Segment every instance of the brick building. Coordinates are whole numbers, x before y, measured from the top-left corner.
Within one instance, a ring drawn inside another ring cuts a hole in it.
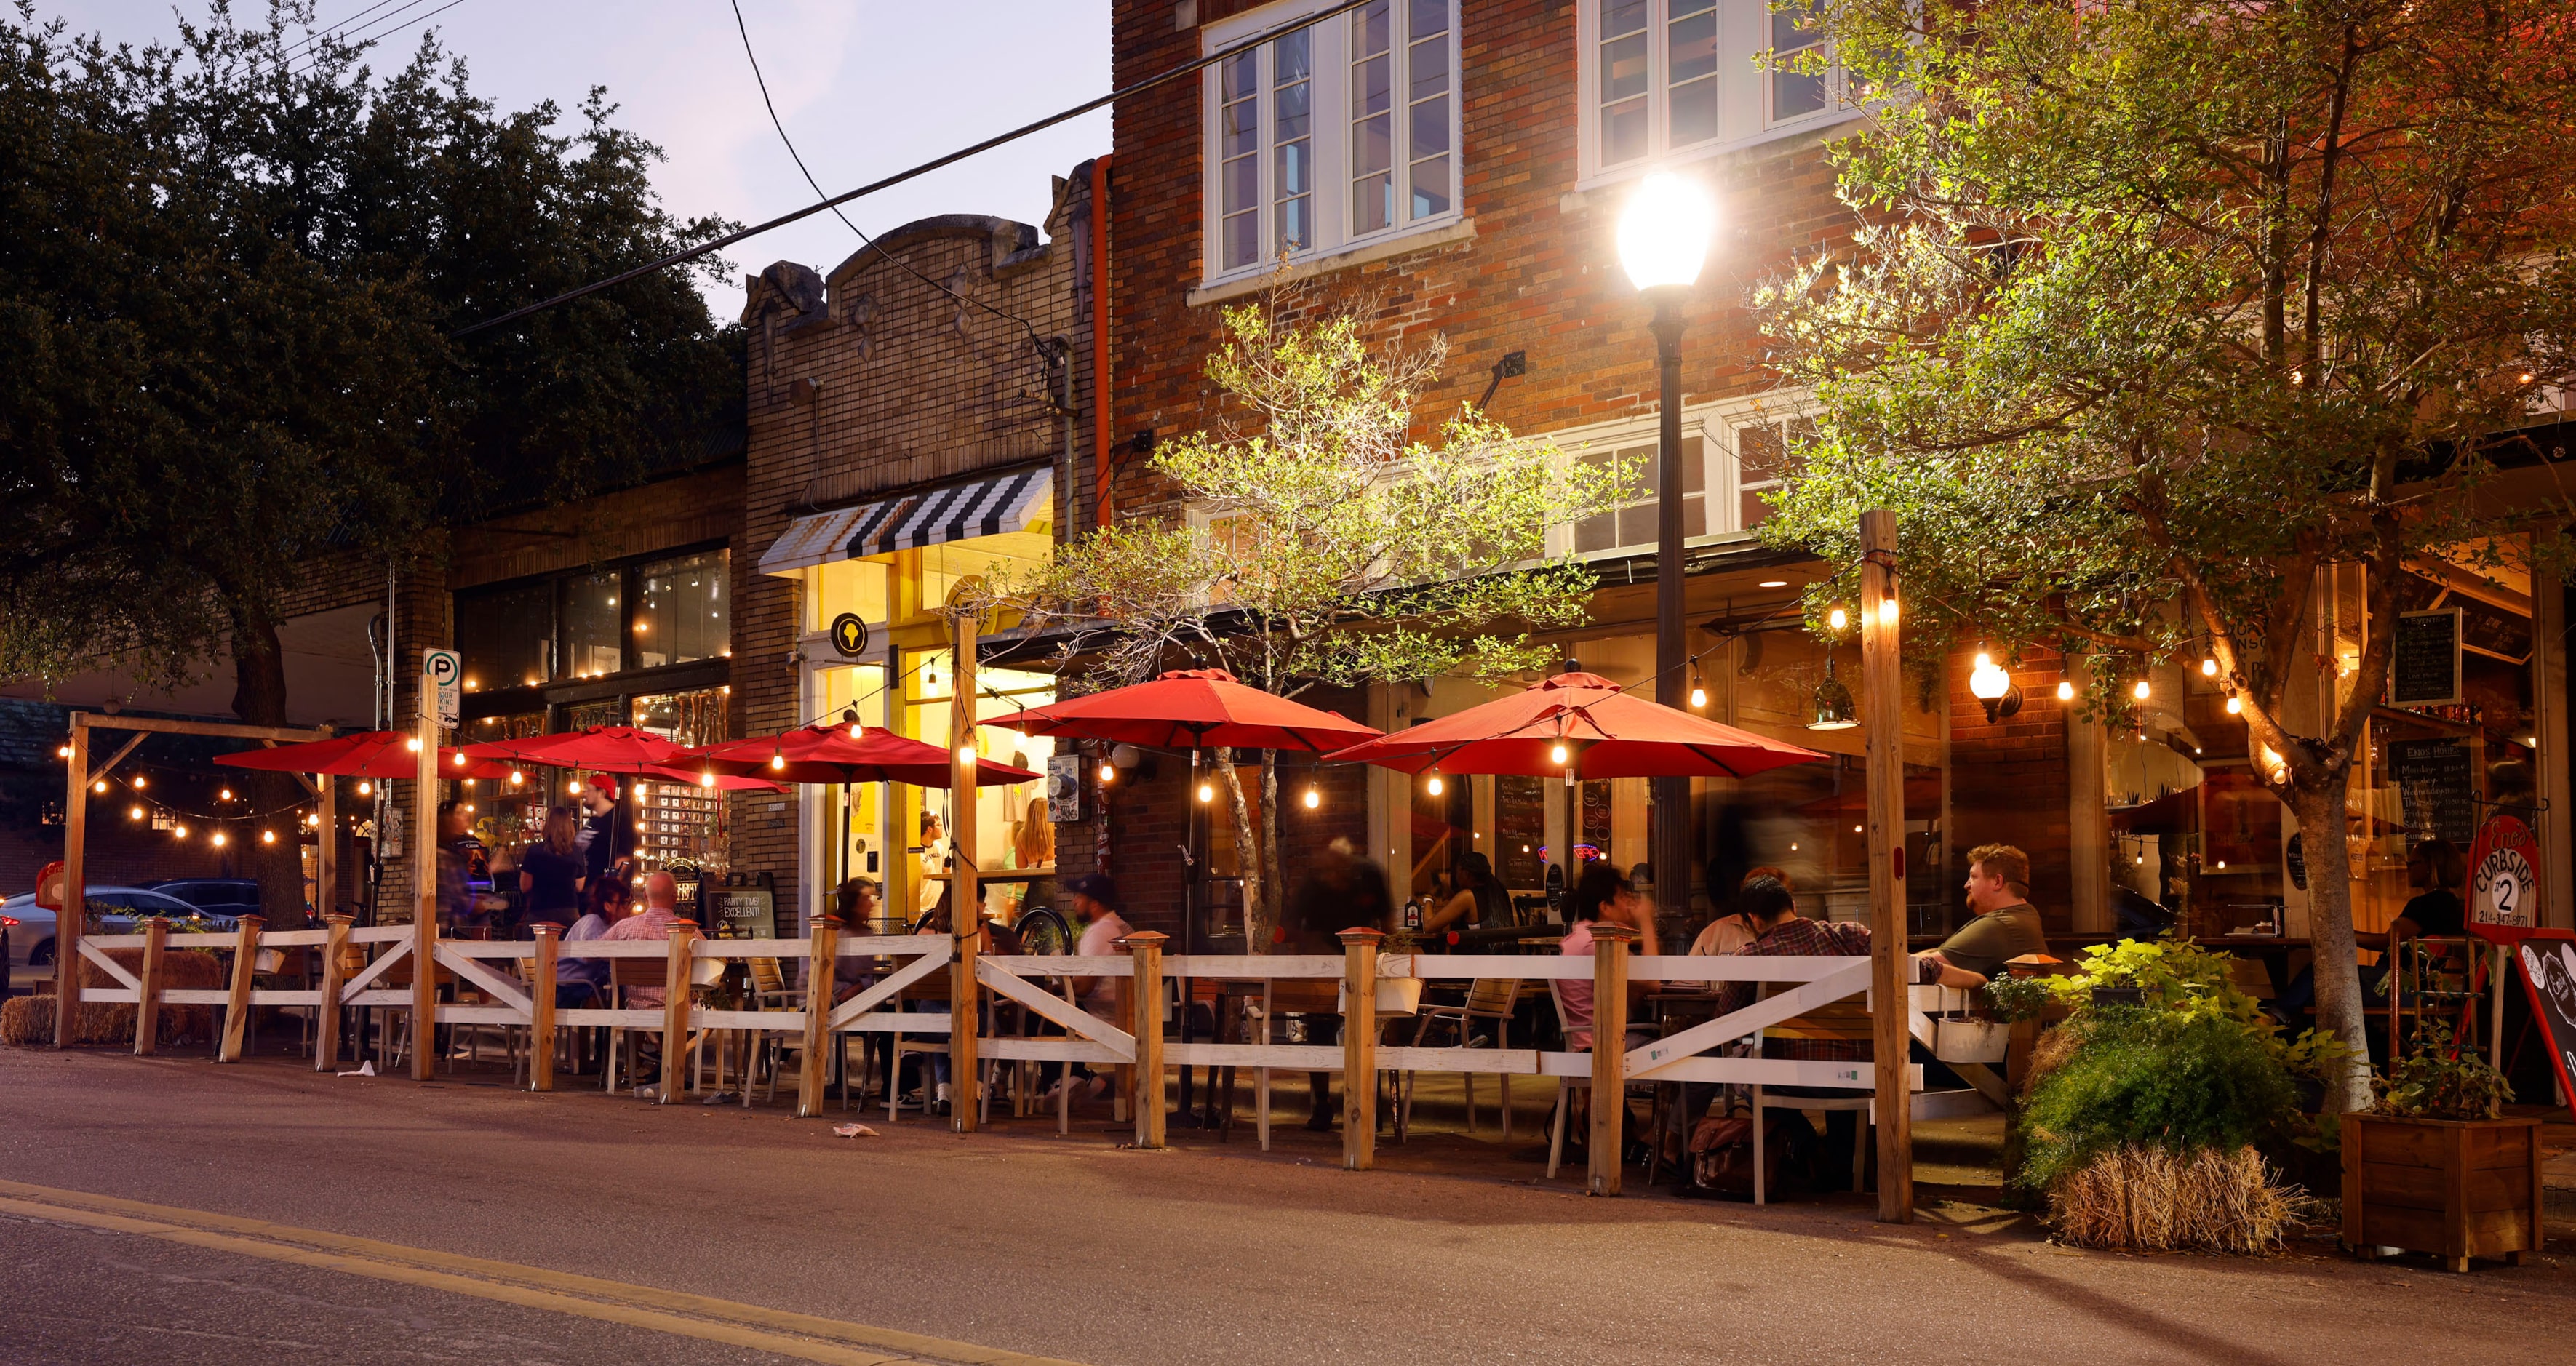
[[[1115,459],[1094,515],[1171,518],[1184,513],[1147,464],[1151,433],[1206,429],[1217,418],[1202,371],[1224,312],[1287,274],[1331,304],[1374,295],[1387,340],[1445,336],[1450,369],[1416,412],[1424,434],[1490,391],[1486,411],[1524,435],[1547,436],[1572,459],[1652,454],[1657,388],[1648,310],[1620,270],[1614,238],[1625,189],[1650,166],[1700,178],[1720,203],[1721,238],[1693,298],[1684,346],[1689,642],[1716,718],[1827,751],[1831,760],[1748,781],[1695,783],[1700,884],[1727,888],[1753,863],[1785,865],[1814,910],[1849,918],[1863,906],[1859,731],[1809,728],[1830,653],[1844,683],[1857,687],[1857,644],[1825,650],[1787,610],[1822,566],[1761,548],[1751,534],[1798,444],[1803,396],[1779,387],[1741,303],[1749,285],[1849,231],[1824,151],[1863,126],[1832,78],[1760,71],[1756,53],[1806,41],[1756,0],[1391,0],[1289,34],[1117,105],[1107,185]],[[1905,704],[1910,920],[1923,933],[1956,916],[1959,854],[1985,840],[2015,841],[2036,855],[2034,899],[2057,926],[2105,924],[2103,868],[2111,855],[2110,814],[2068,784],[2071,724],[2054,697],[2058,660],[2025,656],[2019,712],[1990,724],[1966,686],[1969,660],[1951,660],[1946,685],[1915,688]],[[1575,848],[1629,865],[1646,860],[1649,803],[1642,780],[1563,785],[1477,777],[1435,800],[1402,774],[1333,775],[1352,795],[1327,822],[1416,888],[1464,849],[1488,849],[1515,891],[1538,891],[1545,865]],[[1554,534],[1600,574],[1591,626],[1563,644],[1585,668],[1636,683],[1653,667],[1654,498],[1648,485],[1630,507]],[[1122,87],[1331,7],[1311,0],[1124,0],[1113,7],[1115,82]],[[1429,690],[1377,688],[1353,712],[1389,728],[1470,705],[1491,694],[1444,680]],[[1124,797],[1145,840],[1113,839],[1147,884],[1176,874],[1149,868],[1185,795],[1169,784]]]
[[[1080,483],[1093,436],[1080,419],[1090,396],[1090,166],[1059,179],[1044,225],[962,214],[918,220],[882,234],[828,272],[780,261],[748,280],[746,545],[736,637],[743,734],[771,734],[804,724],[853,720],[946,745],[955,701],[953,641],[943,609],[969,580],[1023,573],[1053,556],[1066,491]],[[954,816],[946,792],[868,784],[735,799],[735,863],[771,874],[779,908],[812,909],[826,889],[855,874],[876,877],[908,919],[930,906]],[[1018,783],[978,793],[978,866],[996,873],[1052,861],[1043,783]],[[1053,699],[1054,677],[1006,641],[980,650],[979,717]],[[986,756],[1043,770],[1054,746],[987,729],[980,737]],[[1004,881],[992,895],[998,907],[1016,906],[1024,888]]]

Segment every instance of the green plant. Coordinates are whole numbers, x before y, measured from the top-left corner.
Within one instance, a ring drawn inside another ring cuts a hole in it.
[[[2453,1048],[2449,1029],[2437,1021],[2427,1021],[2417,1034],[2413,1049],[2393,1065],[2373,1107],[2375,1113],[2408,1118],[2455,1120],[2495,1119],[2513,1096],[2508,1079],[2472,1050]]]
[[[2100,1154],[2137,1146],[2187,1154],[2207,1148],[2230,1152],[2275,1135],[2298,1114],[2297,1094],[2288,1069],[2257,1031],[2225,1016],[2130,1006],[2090,1010],[2059,1027],[2075,1037],[2062,1062],[2034,1083],[2022,1115],[2029,1148],[2018,1183],[2032,1190],[2051,1191]]]
[[[2037,1019],[2057,995],[2048,978],[2001,975],[1988,981],[1985,991],[1997,1017],[2008,1023]]]
[[[2257,1038],[2285,1069],[2295,1076],[2322,1078],[2352,1051],[2330,1032],[2310,1029],[2291,1039],[2257,999],[2233,981],[2234,956],[2202,946],[2170,931],[2154,941],[2128,940],[2085,948],[2075,974],[2046,980],[2060,998],[2080,1013],[2090,1008],[2096,987],[2139,989],[2146,1007],[2192,1018],[2215,1018],[2232,1022]]]

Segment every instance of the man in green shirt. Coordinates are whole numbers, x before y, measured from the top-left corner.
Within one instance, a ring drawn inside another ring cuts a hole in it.
[[[1970,870],[1965,886],[1967,903],[1977,915],[1932,952],[1921,956],[1944,966],[1936,979],[1944,986],[1981,986],[2013,958],[2047,951],[2039,914],[2028,902],[2029,859],[2026,853],[2013,845],[1987,844],[1969,851]]]

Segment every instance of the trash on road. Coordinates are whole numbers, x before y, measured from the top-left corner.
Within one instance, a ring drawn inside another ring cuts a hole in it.
[[[833,1131],[836,1135],[847,1138],[876,1137],[880,1136],[879,1131],[863,1123],[854,1122],[834,1126]]]
[[[372,1077],[377,1075],[373,1067],[372,1058],[362,1062],[361,1068],[351,1071],[342,1071],[335,1074],[340,1077]]]

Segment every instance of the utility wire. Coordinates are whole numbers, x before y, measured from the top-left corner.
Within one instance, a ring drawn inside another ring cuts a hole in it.
[[[981,300],[962,295],[919,271],[906,261],[881,248],[834,204],[831,212],[859,238],[865,248],[890,261],[920,281],[961,304],[970,304],[1021,326],[1031,342],[1043,354],[1049,349],[1027,320]],[[775,130],[811,189],[819,196],[827,195],[800,155],[776,110],[748,34],[739,0],[730,0],[746,56]]]
[[[451,332],[449,338],[458,339],[518,320],[617,285],[707,256],[737,243],[888,188],[1176,80],[1278,38],[1360,8],[1376,0],[1343,0],[1319,12],[1280,24],[1242,42],[1192,60],[1157,75],[811,205],[566,292]]]
[[[377,0],[367,8],[341,21],[310,28],[305,38],[284,48],[281,52],[281,59],[292,59],[298,52],[318,42],[326,35],[346,31],[393,0]]]
[[[344,36],[339,40],[357,49],[372,46],[395,34],[420,24],[460,4],[464,0],[446,0],[448,2],[391,28],[379,30],[359,36]],[[322,54],[317,50],[306,54],[311,60],[307,61],[296,74],[308,74],[322,64]],[[399,14],[403,10],[397,10],[379,18],[378,24]],[[403,8],[408,9],[424,0],[412,0],[412,4]]]

